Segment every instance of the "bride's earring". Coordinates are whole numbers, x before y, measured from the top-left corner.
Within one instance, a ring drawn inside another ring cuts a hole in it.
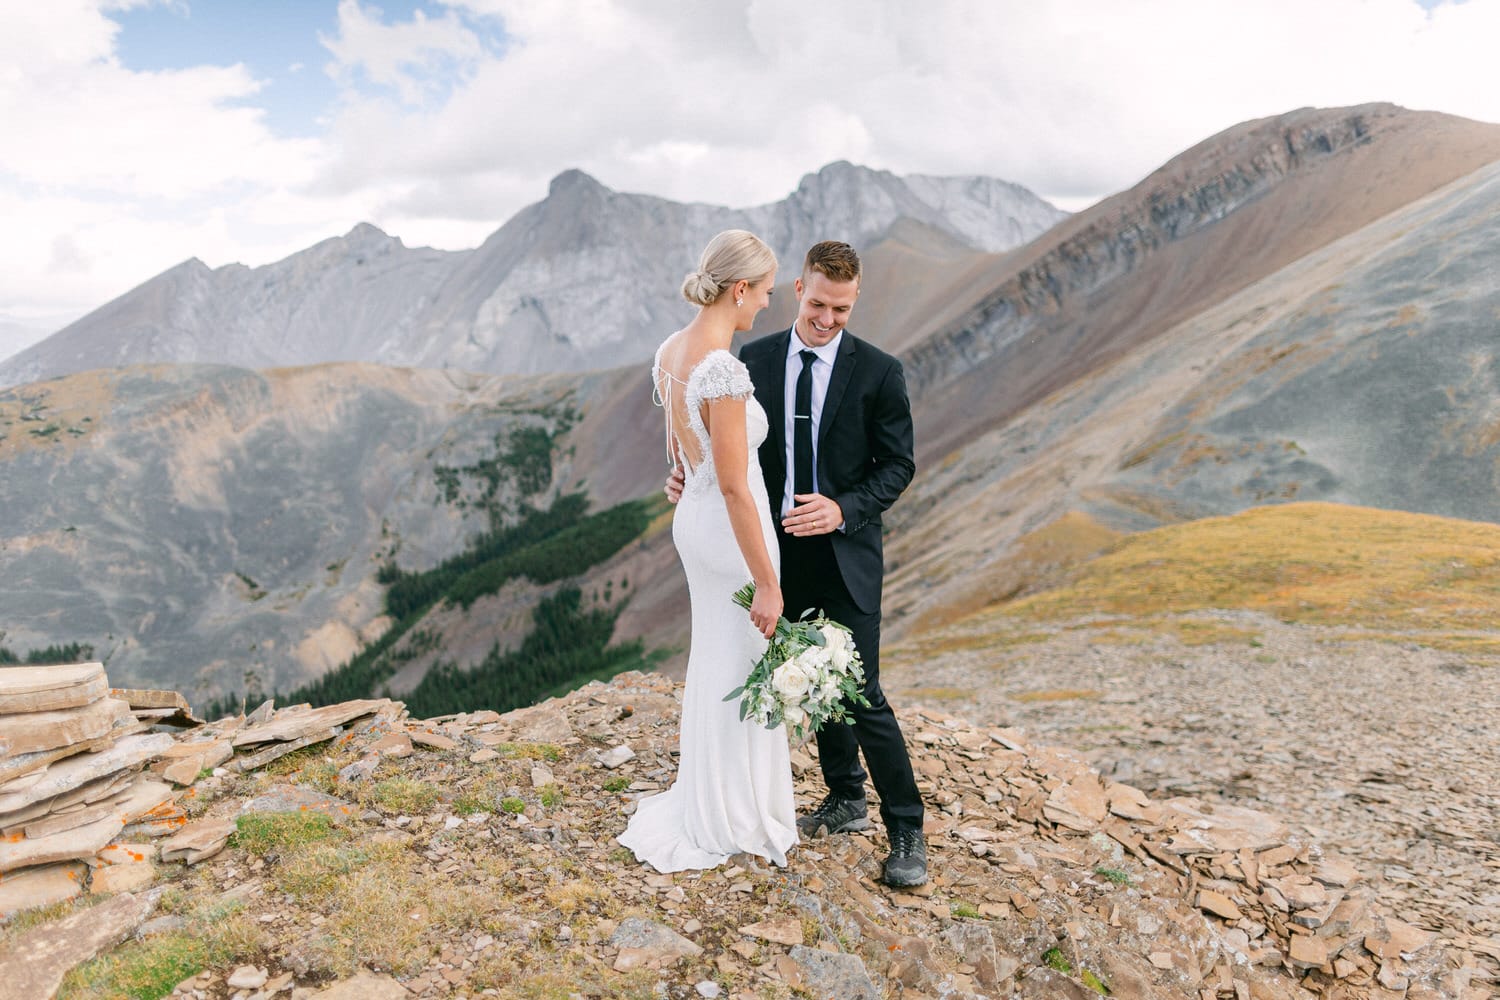
[[[743,297],[737,297],[735,300],[736,306],[737,308],[743,306]]]

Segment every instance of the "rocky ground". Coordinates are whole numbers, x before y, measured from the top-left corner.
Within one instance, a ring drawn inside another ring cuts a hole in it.
[[[1017,727],[975,726],[940,708],[902,712],[925,799],[933,879],[915,892],[894,892],[875,881],[885,842],[879,830],[798,845],[784,870],[741,855],[716,871],[655,875],[612,841],[639,798],[662,789],[674,774],[680,687],[660,675],[628,674],[530,709],[422,721],[406,718],[396,703],[258,714],[185,732],[179,745],[241,744],[231,760],[190,780],[179,801],[187,821],[90,861],[86,894],[13,919],[0,932],[0,982],[62,982],[62,997],[162,996],[243,1000],[492,996],[530,1000],[619,997],[843,1000],[1116,997],[1149,1000],[1484,1000],[1495,985],[1495,966],[1471,938],[1431,933],[1400,919],[1356,866],[1270,815],[1216,801],[1212,788],[1153,797],[1096,773],[1078,753],[1031,742]],[[799,804],[812,805],[822,788],[807,747],[793,754]],[[267,736],[300,747],[313,727],[324,741],[273,759]],[[135,873],[126,892],[109,876],[117,866]],[[333,711],[356,722],[309,727]]]
[[[1106,776],[1160,796],[1185,795],[1267,811],[1309,838],[1352,859],[1377,886],[1382,900],[1402,919],[1451,938],[1480,956],[1492,972],[1500,958],[1500,657],[1426,646],[1391,635],[1375,642],[1349,630],[1286,624],[1253,612],[1210,612],[1152,623],[1102,622],[1045,628],[993,618],[958,626],[888,651],[883,681],[898,709],[924,702],[980,724],[1009,726],[1038,742],[1075,748]]]

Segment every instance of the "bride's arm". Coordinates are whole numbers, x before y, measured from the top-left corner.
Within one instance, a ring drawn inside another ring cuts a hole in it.
[[[736,541],[755,582],[755,594],[750,613],[756,628],[769,638],[783,609],[782,596],[775,570],[761,530],[759,503],[752,491],[748,479],[748,444],[745,427],[745,399],[726,396],[711,401],[706,405],[705,425],[709,428],[710,443],[719,485]]]

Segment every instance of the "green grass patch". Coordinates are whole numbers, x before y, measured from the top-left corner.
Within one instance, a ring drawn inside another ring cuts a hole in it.
[[[1217,622],[1188,619],[1175,619],[1163,624],[1166,630],[1175,634],[1176,639],[1185,646],[1232,645],[1247,644],[1253,647],[1259,643],[1259,633],[1252,630],[1227,626]]]
[[[604,782],[603,787],[605,791],[614,793],[621,792],[629,788],[631,781],[629,778],[621,777],[613,777]]]
[[[481,813],[494,813],[497,807],[494,797],[477,790],[461,792],[454,800],[452,807],[454,814],[458,816],[469,816]]]
[[[1112,883],[1122,886],[1128,886],[1132,884],[1131,876],[1124,870],[1105,866],[1101,866],[1094,869],[1094,874]]]
[[[123,998],[134,1000],[153,1000],[171,995],[176,984],[208,967],[208,946],[198,938],[179,933],[161,936],[138,944],[127,945],[108,956],[93,960],[68,975],[60,997]]]
[[[981,915],[977,907],[967,902],[960,902],[951,903],[950,912],[956,918],[962,918],[975,919],[980,917]]]
[[[330,750],[329,745],[319,744],[300,749],[275,760],[261,769],[260,774],[272,777],[284,777],[331,795],[339,794],[338,774],[341,766],[353,759],[351,755],[335,750]]]
[[[313,811],[299,812],[246,813],[236,818],[236,830],[231,839],[231,846],[242,848],[251,854],[259,856],[327,838],[334,834],[332,819],[324,813]]]
[[[1080,971],[1080,979],[1086,987],[1101,995],[1107,996],[1110,992],[1106,983],[1098,976],[1090,970],[1085,968]]]
[[[510,814],[520,814],[525,812],[526,804],[524,800],[518,797],[513,796],[502,799],[500,803],[501,810]]]
[[[504,796],[506,787],[516,783],[517,776],[509,773],[509,768],[497,768],[487,765],[474,775],[461,781],[452,806],[454,814],[464,816],[480,813],[497,813],[500,809],[500,801]]]
[[[1060,948],[1054,947],[1044,952],[1042,956],[1042,963],[1052,969],[1065,975],[1073,976],[1074,969]],[[1086,968],[1081,968],[1078,973],[1078,979],[1088,988],[1101,995],[1109,995],[1109,989],[1106,983],[1096,974]]]
[[[377,782],[369,789],[368,796],[373,804],[389,812],[408,815],[421,815],[430,812],[441,798],[441,790],[433,784],[405,777],[394,777]]]
[[[1337,625],[1378,621],[1390,628],[1473,630],[1500,617],[1500,525],[1326,503],[1299,503],[1255,508],[1230,516],[1204,519],[1127,536],[1074,571],[1065,584],[1012,602],[1002,609],[1005,617],[1033,620],[1075,619],[1093,615],[1165,615],[1212,609],[1248,609],[1267,613],[1289,622]]]
[[[495,745],[493,749],[504,757],[510,759],[528,759],[543,760],[553,764],[562,758],[562,748],[556,744],[546,743],[523,742],[515,743],[506,742]]]
[[[448,942],[481,923],[506,900],[468,881],[460,882],[427,870],[421,857],[399,844],[358,845],[325,843],[304,845],[279,866],[274,876],[281,891],[318,908],[330,918],[317,928],[308,928],[303,951],[313,971],[344,979],[361,966],[386,968],[398,976],[407,976],[421,967]]]
[[[263,946],[260,929],[238,903],[227,905],[214,903],[189,912],[187,928],[130,942],[69,971],[58,994],[60,1000],[153,1000],[170,995],[177,983],[207,968],[219,968],[258,958]]]
[[[322,842],[303,846],[283,859],[275,873],[275,881],[281,891],[299,900],[316,904],[324,902],[337,892],[341,881],[373,862],[393,859],[402,849],[393,845],[366,845],[337,842]]]

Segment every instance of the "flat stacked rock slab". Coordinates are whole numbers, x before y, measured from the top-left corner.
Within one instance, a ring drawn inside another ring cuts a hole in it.
[[[204,721],[195,717],[183,695],[175,691],[147,689],[124,689],[114,688],[109,691],[113,698],[126,702],[137,719],[159,725],[167,725],[179,728],[191,728],[203,725]]]
[[[73,665],[12,667],[0,671],[0,716],[64,710],[82,707],[94,703],[110,692],[102,665],[97,663]]]
[[[101,663],[0,668],[0,917],[75,896],[87,883],[88,867],[128,825],[173,800],[171,787],[141,772],[146,765],[175,744],[170,734],[142,732],[151,724],[138,719],[128,700],[113,696]]]
[[[0,982],[4,983],[4,995],[22,1000],[49,998],[56,994],[66,973],[73,967],[115,946],[137,928],[156,907],[157,895],[150,893],[135,895],[127,892],[95,907],[77,912],[58,922],[33,929],[0,949]]]
[[[226,765],[232,770],[243,772],[258,769],[281,757],[300,749],[336,738],[361,728],[361,724],[378,717],[393,721],[404,714],[404,705],[387,699],[372,699],[346,702],[315,709],[305,706],[294,706],[274,711],[268,701],[247,718],[247,724],[232,736],[232,744],[235,749],[248,751]]]

